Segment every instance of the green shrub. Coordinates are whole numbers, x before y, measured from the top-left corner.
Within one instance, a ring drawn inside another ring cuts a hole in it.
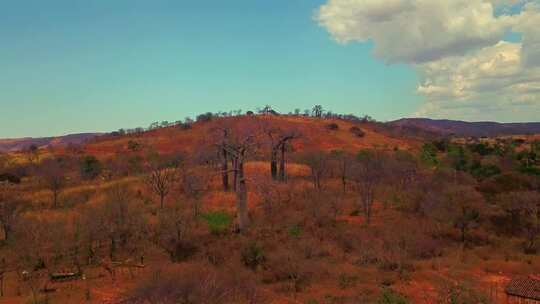
[[[86,155],[88,156],[83,157],[80,162],[80,168],[81,176],[86,179],[93,179],[97,177],[101,172],[102,168],[100,161],[95,157],[90,155]]]
[[[342,289],[346,289],[354,286],[356,283],[359,277],[352,275],[341,273],[338,279],[339,287]]]
[[[232,217],[228,214],[222,211],[215,211],[211,212],[208,212],[201,215],[201,218],[207,223],[210,230],[212,234],[221,234],[225,232],[230,226],[232,222]]]
[[[255,242],[251,242],[241,250],[241,258],[244,265],[254,270],[260,266],[266,261],[266,257],[262,248]]]
[[[288,228],[288,234],[293,237],[298,238],[302,233],[302,228],[298,225],[293,225]]]
[[[406,304],[408,303],[407,299],[403,296],[395,292],[390,289],[387,288],[383,290],[383,291],[377,302],[379,304]]]

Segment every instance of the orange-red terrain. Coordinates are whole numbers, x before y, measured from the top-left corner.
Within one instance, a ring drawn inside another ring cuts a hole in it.
[[[157,247],[149,246],[144,249],[144,268],[119,267],[113,277],[102,263],[85,267],[84,279],[40,285],[38,289],[51,288],[49,293],[38,292],[40,299],[49,303],[129,303],[129,292],[161,271],[174,270],[182,273],[190,265],[208,264],[207,257],[217,255],[222,262],[215,266],[220,272],[235,272],[239,269],[253,280],[261,303],[375,303],[383,289],[388,288],[406,297],[410,303],[438,303],[443,291],[455,285],[466,284],[489,298],[489,303],[505,303],[504,286],[514,275],[540,274],[540,257],[523,254],[516,247],[519,241],[515,239],[505,240],[498,236],[482,237],[488,240],[466,249],[457,241],[445,242],[437,255],[423,259],[404,258],[399,250],[395,251],[395,260],[404,259],[403,270],[363,261],[375,240],[357,242],[366,234],[393,241],[393,236],[408,238],[403,232],[430,225],[427,219],[406,215],[391,203],[396,195],[392,182],[382,183],[376,197],[371,221],[368,226],[364,214],[357,214],[358,197],[352,189],[342,194],[339,177],[328,175],[324,182],[324,202],[312,195],[311,168],[296,157],[303,152],[341,150],[352,153],[366,148],[393,154],[397,149],[417,156],[424,141],[410,137],[396,137],[370,123],[356,123],[351,121],[281,116],[258,116],[256,117],[224,118],[194,123],[191,129],[184,130],[177,127],[166,127],[138,134],[117,136],[105,135],[78,147],[75,153],[72,147],[60,147],[40,150],[40,162],[54,155],[93,155],[103,162],[131,153],[145,155],[151,152],[163,155],[179,153],[194,155],[212,146],[223,126],[256,132],[262,141],[267,138],[263,131],[271,126],[295,131],[301,136],[293,141],[287,156],[288,183],[271,181],[265,145],[260,143],[256,157],[250,158],[245,164],[248,192],[248,207],[253,220],[249,232],[241,234],[231,231],[215,236],[203,222],[194,222],[190,240],[199,248],[193,257],[179,263],[172,263],[164,252]],[[131,208],[139,208],[150,224],[158,222],[159,207],[156,198],[145,184],[145,173],[126,176],[115,176],[115,171],[95,179],[67,183],[60,196],[65,207],[49,208],[50,192],[29,176],[13,191],[31,206],[24,216],[74,221],[81,210],[106,203],[107,192],[122,184],[135,194]],[[234,216],[236,209],[236,193],[221,190],[220,176],[207,167],[196,167],[209,173],[208,187],[200,199],[201,212],[223,211]],[[0,303],[33,303],[29,288],[17,270],[5,272],[4,296],[0,298]],[[291,265],[298,268],[307,283],[297,286],[289,279],[278,280],[273,277],[273,263],[285,255],[285,261],[299,259],[300,250],[310,250],[310,258]],[[241,249],[255,239],[267,252],[267,264],[247,271],[242,264]],[[324,222],[312,223],[310,219],[319,217],[319,213],[333,213],[324,204],[318,209],[312,206],[334,200],[340,204],[331,225]],[[169,207],[187,201],[183,193],[176,186],[166,198],[165,206]],[[265,201],[269,196],[281,203],[271,219],[263,217]],[[360,138],[349,130],[355,125],[366,134]],[[26,162],[24,152],[11,153],[21,163]],[[0,252],[9,259],[15,254],[4,248]],[[123,254],[121,258],[137,260],[138,255]],[[130,142],[137,142],[140,148],[130,149]],[[302,227],[300,233],[290,232],[297,226]],[[481,238],[483,227],[474,232]],[[337,129],[327,128],[332,123],[337,124]],[[44,247],[54,250],[53,245]]]

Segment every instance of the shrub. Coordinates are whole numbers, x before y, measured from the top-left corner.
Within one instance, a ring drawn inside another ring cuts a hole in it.
[[[356,209],[352,211],[351,211],[349,215],[355,217],[355,216],[359,216],[360,214],[360,210]]]
[[[212,234],[221,234],[225,232],[230,226],[232,222],[232,219],[230,215],[222,211],[215,211],[213,212],[209,212],[201,215],[201,217],[207,224]]]
[[[358,277],[353,275],[349,275],[343,273],[339,275],[338,282],[341,289],[346,289],[354,286],[356,283],[358,279]]]
[[[258,244],[254,242],[250,242],[249,244],[242,249],[241,254],[242,263],[249,268],[253,270],[257,269],[260,266],[266,261],[266,257],[262,248]]]
[[[385,288],[381,294],[377,302],[379,304],[406,304],[408,303],[407,299],[403,296],[391,290],[392,289]]]
[[[360,138],[365,136],[365,132],[361,129],[358,127],[354,126],[350,128],[349,131],[357,137],[361,137]]]
[[[141,145],[137,141],[131,140],[129,140],[127,144],[129,150],[134,151],[138,150],[139,149]]]
[[[331,130],[338,130],[339,128],[338,124],[334,123],[331,123],[326,125],[326,129]]]
[[[298,238],[302,233],[302,228],[298,225],[293,225],[288,228],[288,234],[293,237]]]
[[[128,292],[125,296],[126,302],[138,304],[149,303],[203,303],[214,304],[221,303],[225,304],[240,303],[266,303],[265,299],[260,296],[256,291],[255,282],[254,278],[249,273],[238,271],[220,271],[206,264],[189,264],[175,266],[163,271],[156,272],[139,282],[135,288]]]
[[[484,304],[491,303],[485,295],[476,291],[469,287],[463,284],[456,284],[448,282],[439,289],[439,303],[465,304],[471,303]]]
[[[187,122],[178,122],[177,125],[181,130],[187,130],[192,129],[192,124]]]
[[[9,173],[1,173],[0,176],[0,182],[6,182],[14,184],[19,184],[21,181],[20,177],[19,177],[16,175]]]
[[[208,122],[212,120],[214,115],[212,113],[208,112],[207,113],[201,114],[196,117],[196,121],[199,122]]]
[[[86,179],[93,179],[97,177],[101,172],[102,168],[100,161],[95,157],[90,155],[83,157],[80,164],[80,166],[81,176]]]

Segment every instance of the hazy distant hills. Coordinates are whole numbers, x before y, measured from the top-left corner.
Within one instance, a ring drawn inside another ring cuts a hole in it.
[[[102,133],[80,133],[78,134],[71,134],[63,136],[52,137],[34,138],[27,137],[27,138],[4,139],[0,139],[0,152],[11,152],[21,150],[27,148],[32,145],[35,145],[39,147],[58,146],[64,146],[70,144],[81,144],[87,142],[87,141],[96,137],[102,135]]]
[[[469,122],[453,120],[438,120],[423,118],[405,118],[387,123],[393,126],[409,128],[416,128],[443,135],[471,136],[476,137],[486,137],[506,135],[516,135],[540,133],[540,122],[522,123],[508,123],[486,122]]]

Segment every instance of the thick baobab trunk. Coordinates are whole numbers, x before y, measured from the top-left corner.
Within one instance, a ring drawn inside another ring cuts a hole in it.
[[[279,170],[279,180],[281,181],[285,181],[286,174],[285,171],[285,152],[286,150],[285,143],[282,143],[281,146],[281,156]]]
[[[245,231],[249,225],[249,221],[247,201],[247,191],[246,182],[244,176],[243,165],[243,161],[239,160],[237,165],[237,169],[238,175],[238,182],[236,194],[237,202],[237,212],[239,228],[241,232]]]
[[[228,163],[228,154],[226,149],[224,147],[222,150],[222,183],[224,191],[229,191],[229,182]]]
[[[277,151],[276,147],[272,147],[270,163],[271,176],[273,180],[276,180],[277,178],[277,169],[278,171],[277,164]]]

